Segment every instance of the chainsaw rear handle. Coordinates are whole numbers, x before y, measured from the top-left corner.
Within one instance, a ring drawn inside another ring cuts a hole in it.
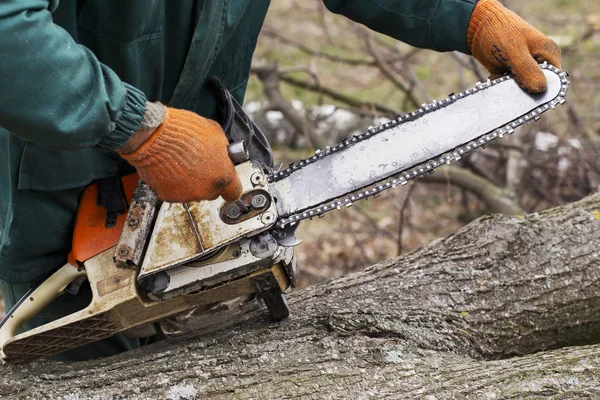
[[[5,343],[14,337],[21,326],[41,311],[60,295],[64,294],[67,287],[76,280],[86,278],[86,271],[71,264],[67,263],[46,279],[41,282],[38,286],[33,288],[29,291],[16,303],[12,309],[8,311],[5,317],[0,323],[0,349],[3,349]]]

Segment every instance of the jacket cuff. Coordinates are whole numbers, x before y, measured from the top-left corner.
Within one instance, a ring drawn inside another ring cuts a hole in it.
[[[138,89],[124,82],[123,84],[126,90],[126,98],[124,107],[117,116],[115,122],[115,128],[92,148],[106,152],[112,151],[126,143],[133,134],[138,131],[144,117],[146,109],[146,97],[144,93]]]
[[[470,54],[467,45],[467,35],[469,23],[477,0],[441,0],[437,9],[433,17],[432,26],[432,40],[437,51],[459,51],[466,54]]]

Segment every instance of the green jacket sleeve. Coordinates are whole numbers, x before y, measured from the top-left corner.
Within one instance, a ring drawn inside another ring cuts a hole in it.
[[[438,51],[450,51],[457,50],[468,54],[466,40],[468,25],[476,0],[323,0],[327,8],[331,11],[345,16],[368,27],[373,30],[387,35],[416,47],[431,49]]]
[[[90,50],[77,44],[67,32],[53,23],[51,12],[56,9],[59,0],[1,0],[0,8],[0,126],[25,139],[47,148],[59,150],[71,150],[92,147],[106,151],[112,150],[124,143],[139,128],[145,109],[145,96],[143,92],[121,81],[114,71],[99,62]]]

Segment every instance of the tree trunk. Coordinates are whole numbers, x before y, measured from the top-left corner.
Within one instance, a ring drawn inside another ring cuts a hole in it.
[[[293,316],[281,323],[268,323],[263,311],[246,314],[246,320],[222,329],[170,340],[115,357],[80,363],[62,364],[45,361],[22,365],[3,365],[1,370],[0,391],[2,398],[126,399],[279,398],[490,398],[600,397],[600,344],[600,292],[600,193],[576,203],[529,216],[485,216],[454,234],[404,256],[373,266],[363,271],[302,290],[289,296]]]

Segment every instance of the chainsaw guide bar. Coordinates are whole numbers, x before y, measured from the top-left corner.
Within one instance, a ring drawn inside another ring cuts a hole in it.
[[[538,120],[541,114],[564,103],[569,83],[567,73],[547,63],[542,63],[541,67],[548,81],[547,92],[537,95],[530,95],[520,89],[514,79],[507,75],[495,80],[479,83],[473,88],[450,96],[440,101],[435,101],[405,115],[400,115],[389,121],[369,128],[366,132],[345,139],[339,144],[318,151],[311,157],[291,164],[285,170],[273,172],[267,178],[276,199],[279,218],[276,225],[279,229],[316,216],[321,217],[329,211],[351,206],[356,201],[377,196],[385,190],[407,184],[409,180],[431,173],[438,167],[459,160],[465,155],[507,134],[512,134],[516,128],[523,124]],[[489,121],[499,122],[496,126],[489,126]],[[520,110],[515,116],[513,110]]]

